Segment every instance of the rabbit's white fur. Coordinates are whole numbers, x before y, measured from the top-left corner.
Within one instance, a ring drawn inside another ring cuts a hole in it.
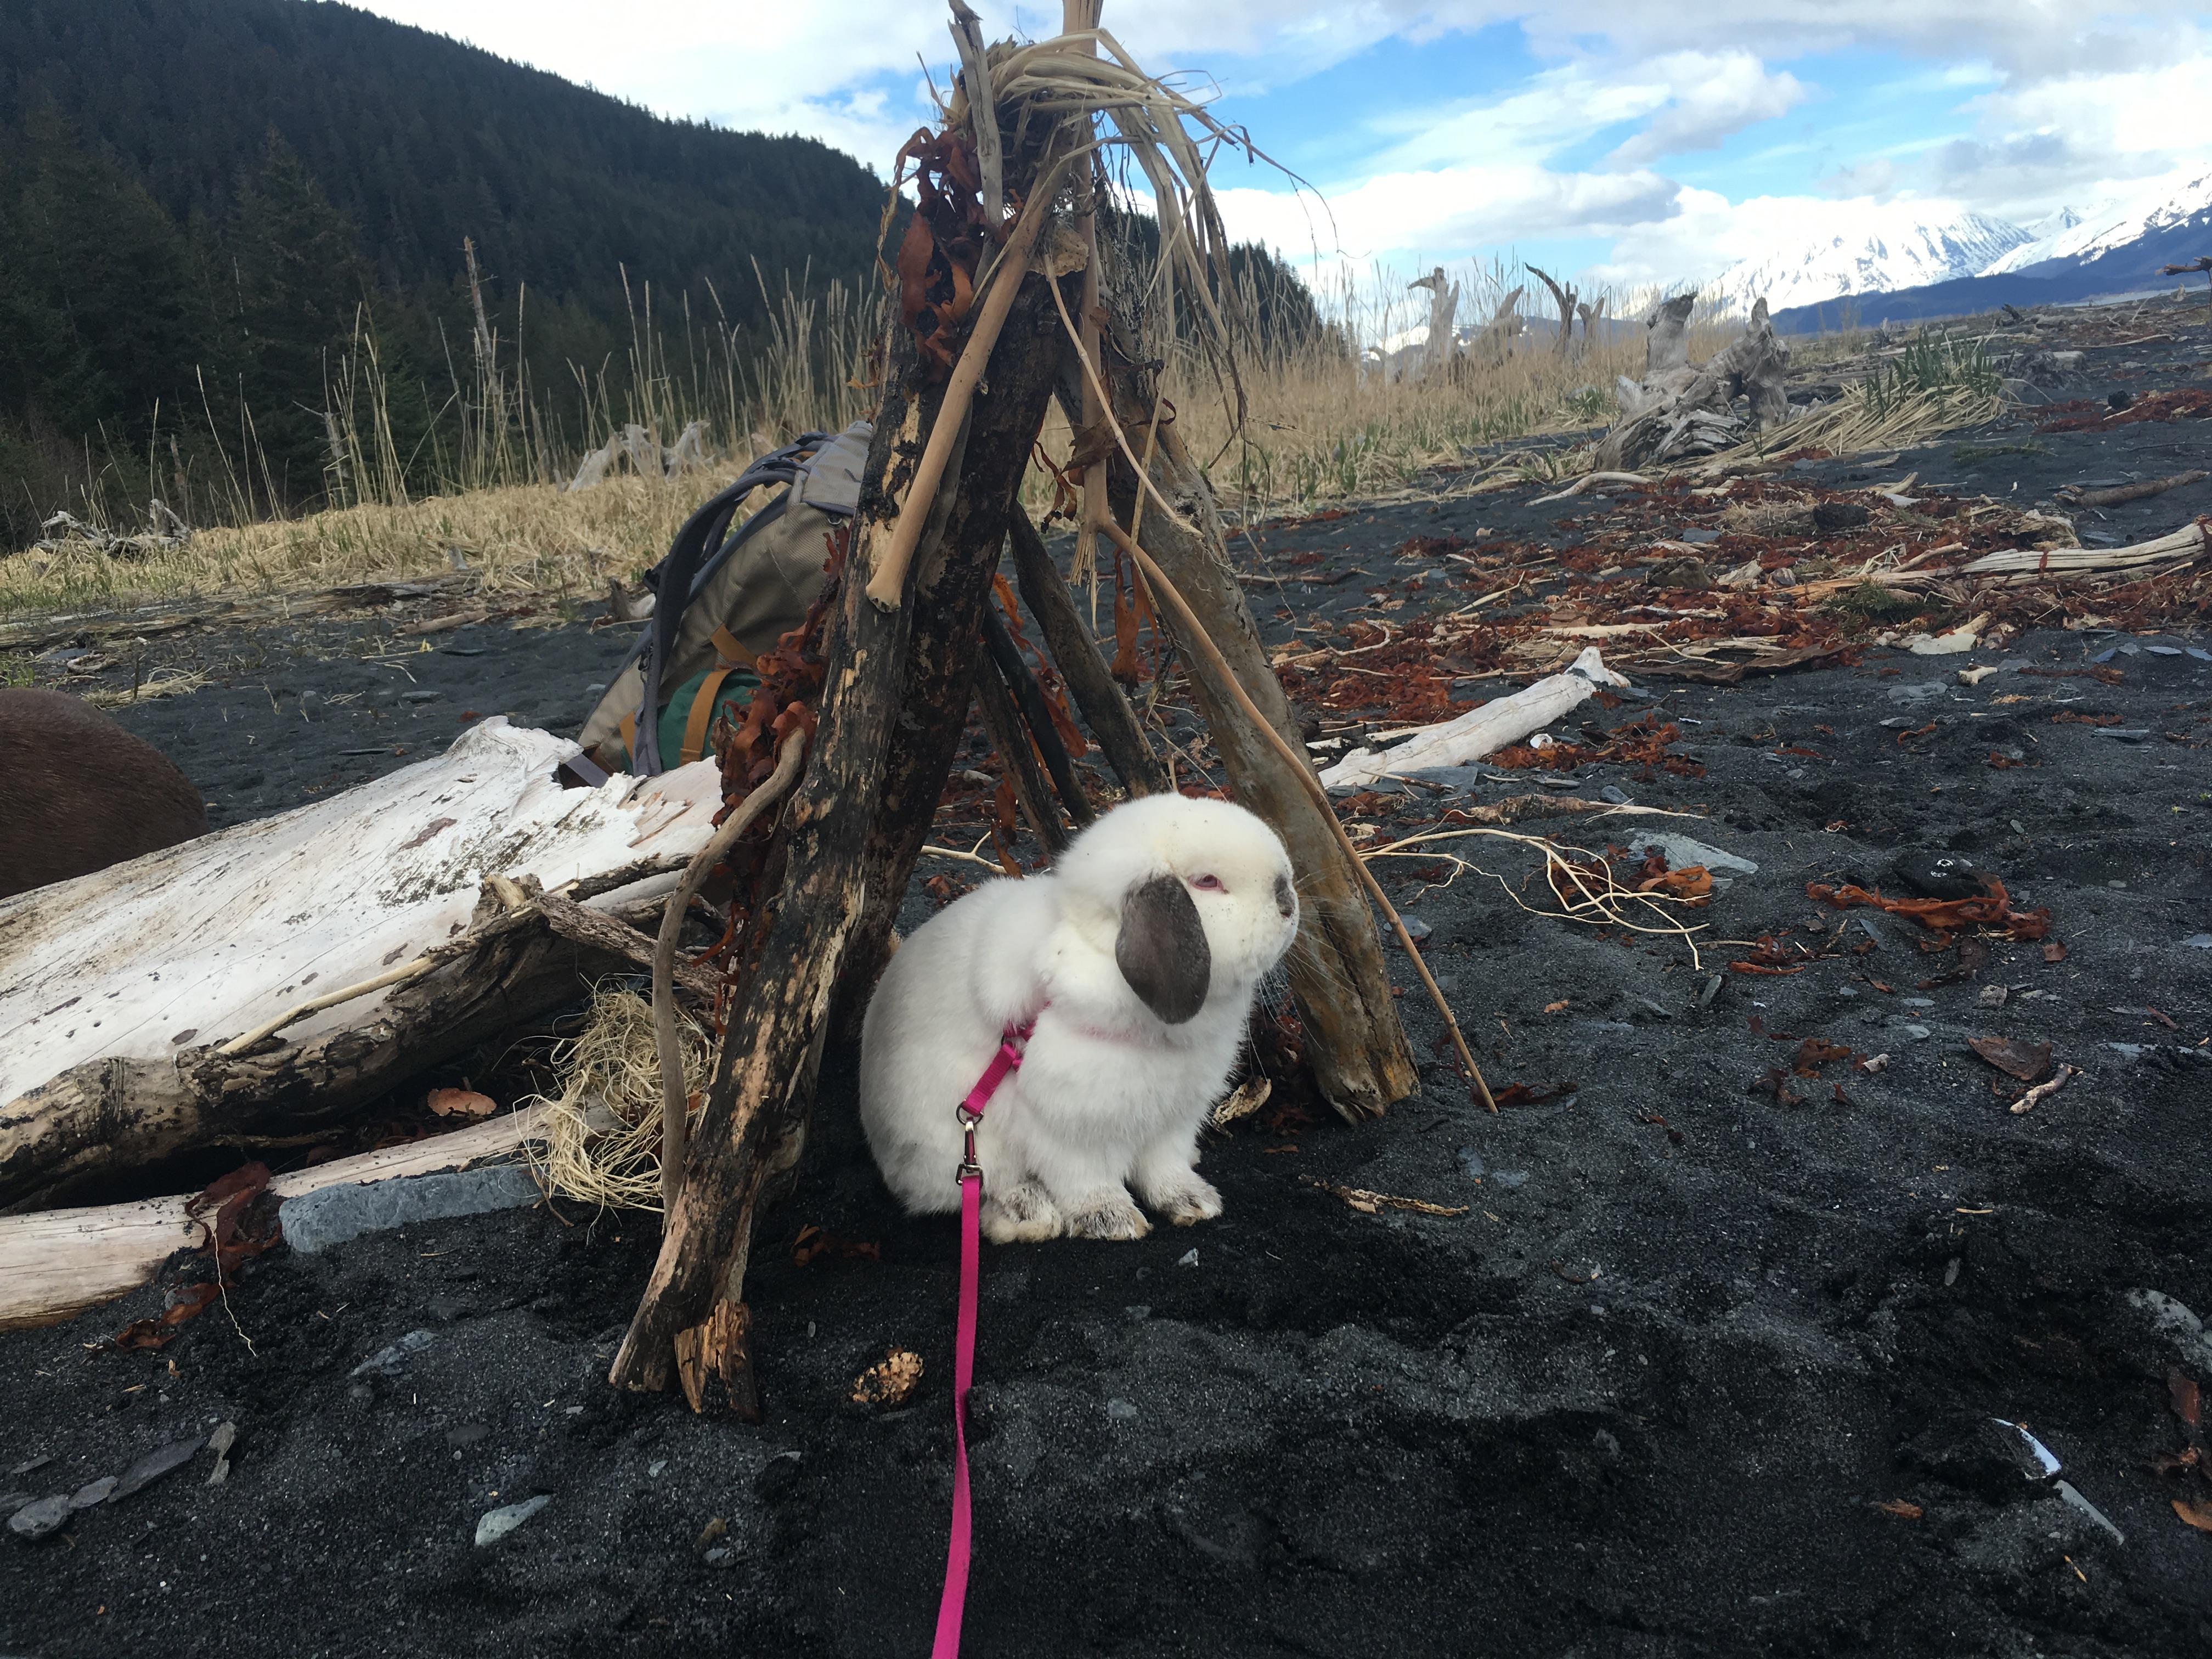
[[[914,1213],[957,1210],[963,1136],[955,1109],[995,1054],[1005,1028],[1036,1019],[1022,1066],[1000,1085],[977,1131],[978,1161],[984,1172],[983,1232],[997,1243],[1073,1236],[1136,1239],[1151,1229],[1129,1193],[1180,1225],[1219,1215],[1220,1194],[1196,1172],[1199,1130],[1235,1066],[1258,983],[1290,947],[1298,921],[1292,869],[1279,837],[1255,815],[1226,802],[1158,794],[1119,805],[1075,840],[1049,874],[992,882],[950,905],[901,944],[878,987],[864,1021],[860,1104],[871,1149],[890,1188]],[[1176,877],[1194,903],[1211,960],[1203,1004],[1182,1024],[1164,1022],[1125,980],[1115,953],[1126,895],[1162,875]]]

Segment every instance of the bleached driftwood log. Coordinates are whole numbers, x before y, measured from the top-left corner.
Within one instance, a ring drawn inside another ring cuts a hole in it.
[[[0,1331],[58,1322],[146,1284],[174,1252],[203,1245],[206,1229],[186,1211],[192,1195],[182,1194],[112,1205],[52,1210],[0,1218]],[[267,1190],[282,1200],[343,1184],[362,1184],[461,1168],[505,1157],[542,1133],[543,1109],[507,1114],[457,1131],[325,1164],[271,1179]]]
[[[1644,319],[1647,331],[1647,356],[1645,374],[1647,380],[1673,369],[1686,366],[1688,359],[1686,331],[1689,317],[1695,306],[1696,295],[1693,292],[1656,302],[1646,313]]]
[[[1777,425],[1790,416],[1785,385],[1790,355],[1772,328],[1764,297],[1755,304],[1744,334],[1694,372],[1683,366],[1650,374],[1639,387],[1623,381],[1619,391],[1624,415],[1597,447],[1591,464],[1595,470],[1634,469],[1717,450],[1740,439],[1745,428],[1731,410],[1738,397],[1748,398],[1750,427]],[[1650,352],[1656,356],[1659,344],[1658,325],[1655,322]],[[1653,319],[1680,302],[1654,307]]]
[[[680,866],[705,841],[721,797],[714,764],[702,762],[643,783],[620,775],[597,788],[562,790],[553,769],[578,750],[572,742],[493,719],[471,730],[447,754],[325,800],[0,902],[0,1210],[48,1200],[89,1176],[145,1163],[195,1144],[307,1136],[406,1076],[512,1027],[574,994],[580,976],[650,958],[651,941],[605,912],[648,893],[640,878]],[[412,977],[283,1024],[280,1035],[239,1044],[304,1005],[459,945]],[[510,902],[478,915],[481,891],[505,879]]]
[[[1466,765],[1542,729],[1592,696],[1599,685],[1626,685],[1629,681],[1606,667],[1597,647],[1585,647],[1568,670],[1538,681],[1518,692],[1481,705],[1451,720],[1425,729],[1385,751],[1357,749],[1320,775],[1330,787],[1369,786],[1386,776],[1429,769]]]

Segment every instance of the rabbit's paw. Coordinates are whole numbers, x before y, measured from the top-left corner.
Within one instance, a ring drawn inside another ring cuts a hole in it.
[[[1043,1188],[1032,1181],[1012,1184],[1002,1192],[988,1192],[981,1208],[981,1231],[994,1243],[1039,1242],[1060,1236],[1064,1230],[1063,1216]]]
[[[1191,1170],[1175,1182],[1148,1191],[1146,1195],[1149,1206],[1176,1226],[1188,1226],[1221,1216],[1224,1202],[1217,1188]]]
[[[1151,1224],[1125,1191],[1085,1200],[1067,1211],[1065,1229],[1070,1237],[1119,1241],[1133,1241],[1146,1237],[1151,1230]]]

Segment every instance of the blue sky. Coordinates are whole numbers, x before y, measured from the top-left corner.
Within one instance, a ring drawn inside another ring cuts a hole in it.
[[[1320,189],[1327,214],[1266,169],[1230,166],[1218,176],[1232,232],[1352,265],[1403,271],[1509,253],[1620,289],[1691,279],[1831,229],[1967,210],[2019,221],[2140,191],[2148,181],[2212,154],[2212,38],[2203,4],[2165,0],[1702,0],[1671,8],[1641,0],[1107,0],[1104,22],[1141,63],[1219,88],[1216,113]],[[942,12],[917,0],[830,0],[775,9],[714,0],[628,0],[617,19],[597,0],[367,0],[368,9],[451,34],[674,115],[822,137],[884,171],[902,138],[933,116],[922,64],[944,85],[951,53]],[[1057,27],[1059,7],[978,3],[990,37],[1041,35]]]

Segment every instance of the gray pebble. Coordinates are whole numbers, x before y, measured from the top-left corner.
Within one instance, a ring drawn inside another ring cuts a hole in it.
[[[1175,1265],[1181,1268],[1196,1268],[1199,1265],[1199,1252],[1194,1246],[1185,1252],[1183,1255],[1178,1258]]]
[[[521,1165],[499,1164],[473,1170],[422,1176],[373,1183],[331,1186],[284,1202],[280,1218],[286,1242],[296,1249],[312,1254],[368,1233],[416,1223],[525,1206],[538,1201],[542,1194]]]
[[[487,1512],[477,1522],[474,1540],[477,1547],[485,1547],[497,1542],[531,1519],[551,1503],[550,1495],[541,1495]]]
[[[1115,1398],[1106,1401],[1106,1412],[1109,1419],[1118,1421],[1130,1421],[1135,1419],[1139,1413],[1133,1404],[1123,1399]]]
[[[120,1501],[150,1486],[191,1460],[205,1443],[200,1437],[169,1442],[143,1456],[127,1470],[111,1495],[114,1500]]]
[[[111,1476],[100,1479],[86,1485],[70,1498],[70,1505],[72,1510],[82,1510],[93,1507],[103,1502],[115,1492],[119,1483],[118,1478]]]
[[[1917,1024],[1909,1024],[1901,1027],[1905,1036],[1916,1041],[1927,1040],[1933,1035],[1929,1027]]]
[[[1482,1180],[1486,1167],[1478,1150],[1470,1145],[1458,1148],[1456,1154],[1456,1160],[1461,1174],[1471,1180]]]
[[[9,1530],[20,1536],[33,1540],[51,1534],[66,1523],[72,1512],[71,1500],[67,1495],[55,1495],[34,1502],[19,1510],[9,1521]]]
[[[1489,1183],[1508,1191],[1516,1191],[1525,1186],[1528,1179],[1528,1171],[1501,1171],[1489,1177]]]
[[[409,1332],[393,1344],[380,1351],[355,1367],[348,1375],[353,1378],[378,1376],[394,1379],[406,1370],[411,1357],[431,1346],[435,1340],[434,1335],[426,1328]]]
[[[441,700],[444,695],[443,691],[434,689],[419,689],[402,693],[400,700],[410,703],[427,703]]]

